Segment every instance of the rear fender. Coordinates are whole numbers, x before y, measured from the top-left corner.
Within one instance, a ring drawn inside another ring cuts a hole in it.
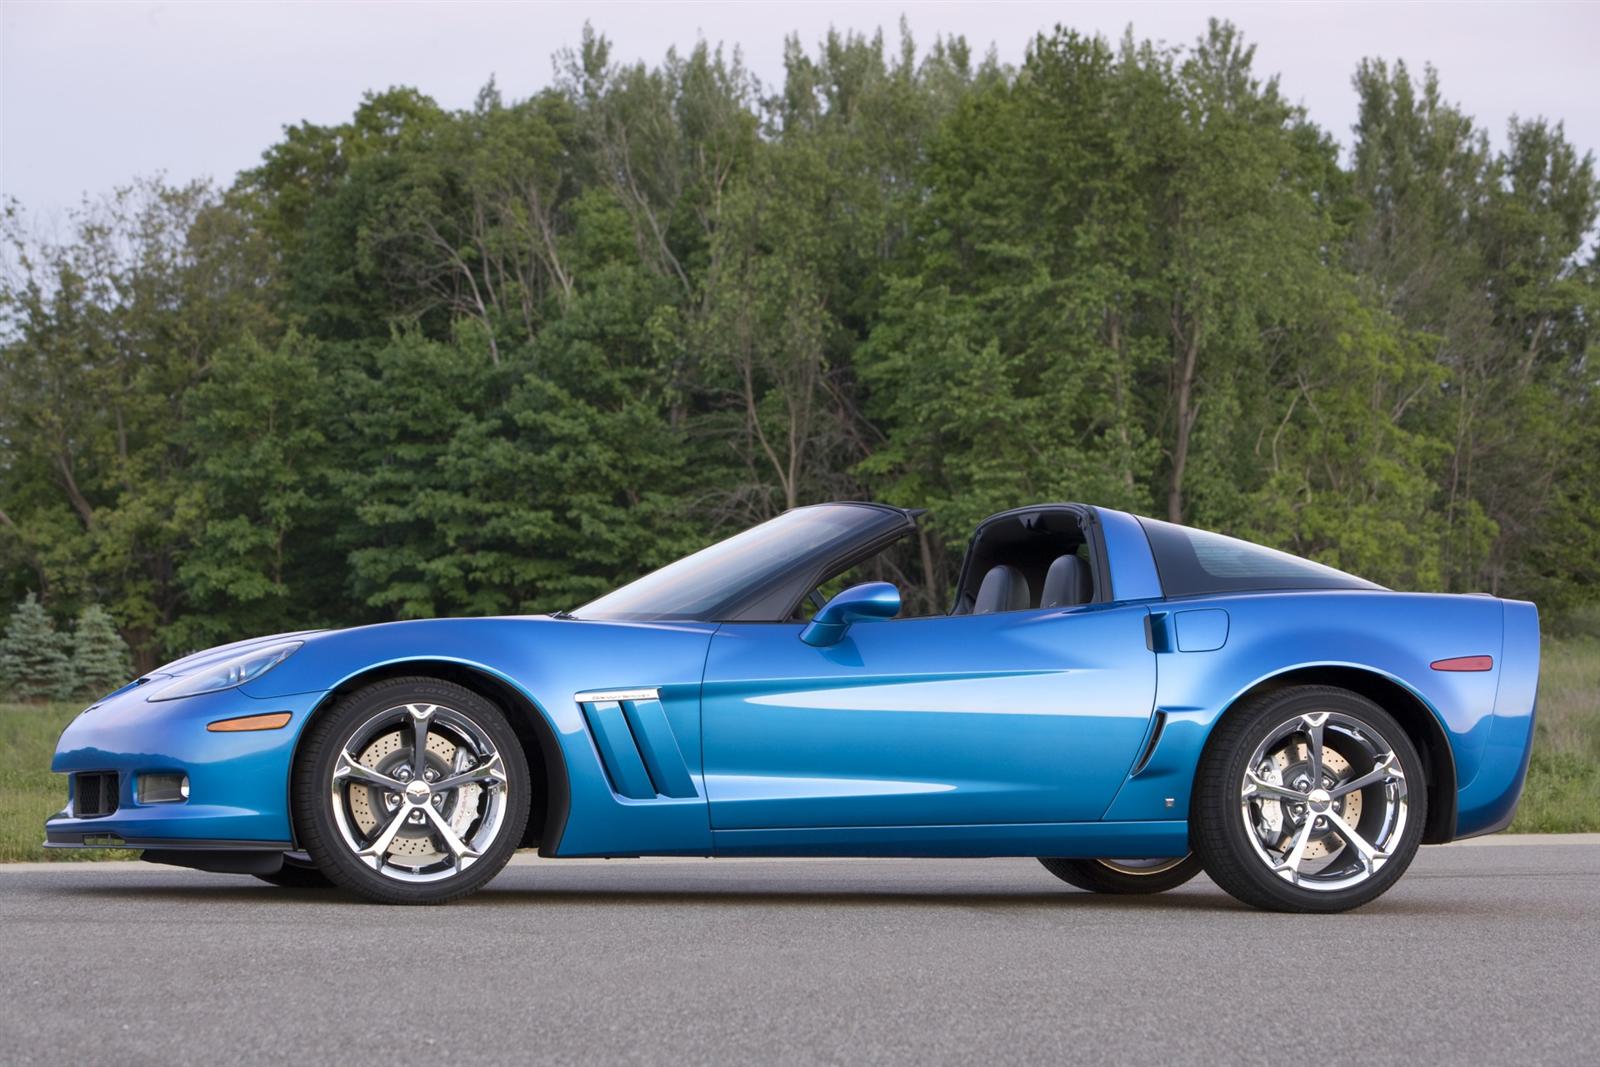
[[[1358,591],[1232,595],[1168,602],[1176,610],[1216,609],[1229,613],[1228,635],[1221,647],[1200,652],[1165,651],[1157,656],[1158,683],[1156,709],[1163,726],[1147,759],[1131,774],[1104,817],[1109,820],[1161,818],[1188,811],[1195,767],[1217,721],[1242,698],[1287,679],[1308,678],[1319,672],[1359,672],[1405,692],[1426,712],[1444,744],[1456,789],[1464,789],[1476,777],[1492,729],[1499,673],[1501,602],[1492,598]],[[1497,657],[1494,670],[1479,672],[1444,672],[1429,668],[1435,660],[1480,653]],[[1430,825],[1430,839],[1449,839],[1455,827]],[[1321,654],[1313,660],[1303,655],[1309,648]]]

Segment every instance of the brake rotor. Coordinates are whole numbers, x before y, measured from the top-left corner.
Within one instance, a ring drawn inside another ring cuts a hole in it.
[[[386,854],[408,866],[424,867],[447,858],[434,844],[430,823],[414,824],[408,822],[394,838]],[[391,815],[381,789],[375,786],[357,787],[349,790],[351,815],[363,834],[370,838]],[[396,730],[376,738],[360,753],[357,762],[373,770],[388,773],[405,762],[396,755],[410,755],[401,731]],[[482,785],[472,783],[459,788],[453,798],[446,798],[446,821],[462,840],[477,814]],[[426,747],[430,766],[444,774],[457,772],[464,769],[457,757],[468,755],[437,729],[429,732]]]
[[[1301,740],[1272,753],[1267,765],[1257,770],[1258,776],[1274,785],[1283,785],[1294,777],[1290,770],[1309,767],[1309,747]],[[1279,839],[1283,833],[1286,819],[1282,801],[1274,797],[1260,801],[1260,824],[1270,839]],[[1348,760],[1326,743],[1321,750],[1324,779],[1321,785],[1331,787],[1346,776],[1350,768]],[[1304,853],[1304,859],[1311,860],[1327,857],[1343,847],[1344,842],[1338,838],[1337,832],[1329,823],[1329,829],[1312,837]],[[1341,816],[1355,830],[1360,820],[1362,804],[1360,790],[1343,796]],[[1330,836],[1337,841],[1330,849]]]

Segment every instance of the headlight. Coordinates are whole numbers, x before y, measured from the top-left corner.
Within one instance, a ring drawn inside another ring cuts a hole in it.
[[[261,676],[287,658],[303,644],[297,641],[268,646],[201,669],[195,673],[178,679],[150,696],[151,701],[169,700],[236,688]]]

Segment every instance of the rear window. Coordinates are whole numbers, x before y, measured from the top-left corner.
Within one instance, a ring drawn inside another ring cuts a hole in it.
[[[1273,549],[1223,535],[1142,517],[1138,518],[1149,540],[1164,593],[1169,597],[1235,591],[1290,589],[1379,589],[1383,587],[1344,572]]]

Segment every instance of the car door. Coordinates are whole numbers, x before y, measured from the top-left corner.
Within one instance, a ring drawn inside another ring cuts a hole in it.
[[[702,695],[704,773],[713,830],[1064,822],[1098,820],[1125,779],[1150,724],[1155,686],[1155,659],[1145,637],[1146,607],[1109,604],[1062,609],[856,622],[837,644],[816,648],[801,641],[799,623],[733,623],[722,626],[710,642]]]

